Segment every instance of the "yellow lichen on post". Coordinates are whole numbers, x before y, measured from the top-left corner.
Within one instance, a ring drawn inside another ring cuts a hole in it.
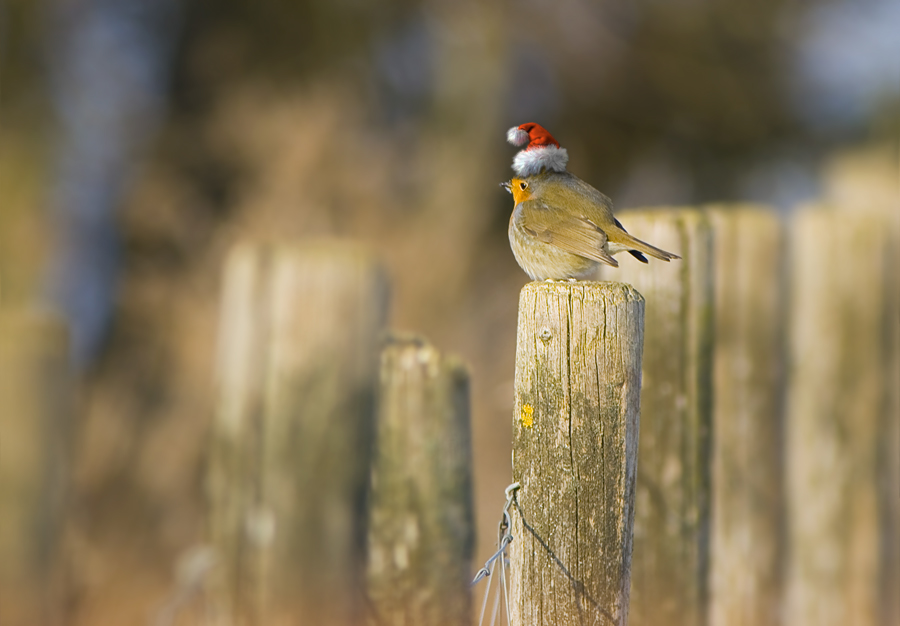
[[[523,427],[530,430],[533,426],[534,421],[533,416],[534,410],[531,405],[525,404],[522,408],[520,420]]]

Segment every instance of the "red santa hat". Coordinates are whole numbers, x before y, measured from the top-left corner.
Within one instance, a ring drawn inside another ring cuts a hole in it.
[[[551,171],[561,172],[565,171],[568,160],[568,154],[545,128],[535,123],[527,123],[511,128],[507,133],[508,142],[516,146],[527,145],[524,149],[517,153],[514,158],[512,168],[518,176],[528,176],[540,173],[544,169]]]

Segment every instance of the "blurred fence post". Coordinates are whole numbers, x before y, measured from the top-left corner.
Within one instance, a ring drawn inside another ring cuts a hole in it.
[[[240,246],[231,253],[225,271],[219,345],[218,401],[208,477],[211,539],[221,564],[210,586],[213,618],[217,623],[247,625],[293,624],[356,625],[362,620],[365,532],[364,523],[377,373],[378,338],[386,316],[387,286],[381,271],[369,256],[349,244],[325,243],[291,246]]]
[[[33,626],[59,623],[62,618],[62,561],[60,554],[64,485],[71,442],[73,389],[70,374],[67,332],[61,322],[37,314],[2,311],[0,315],[0,621],[5,626]]]
[[[828,199],[842,214],[844,219],[855,219],[856,214],[880,221],[888,237],[886,267],[886,308],[885,348],[887,355],[885,374],[888,394],[883,419],[879,426],[883,457],[879,461],[879,500],[883,525],[880,587],[881,623],[892,626],[900,624],[900,546],[900,196],[897,192],[897,170],[896,147],[888,142],[842,153],[830,160],[823,175]],[[856,254],[869,254],[861,250]]]
[[[885,473],[897,451],[898,415],[889,407],[898,382],[886,375],[896,369],[897,347],[885,339],[896,338],[897,311],[896,214],[867,211],[840,211],[820,206],[802,208],[794,217],[790,243],[791,260],[789,385],[786,421],[786,445],[789,561],[787,572],[786,624],[849,625],[887,624],[897,600],[897,565],[890,562],[897,553],[897,476]]]
[[[471,583],[474,534],[468,376],[461,362],[443,356],[422,340],[409,337],[391,339],[381,353],[381,380],[370,497],[367,589],[373,614],[369,622],[381,626],[463,626],[471,623]]]
[[[631,234],[684,257],[666,264],[651,258],[648,266],[622,253],[619,268],[602,268],[603,279],[627,281],[643,294],[646,301],[640,435],[635,514],[630,619],[631,626],[696,625],[706,623],[710,504],[710,464],[712,297],[711,238],[709,223],[701,212],[693,209],[626,211],[619,216]]]
[[[625,284],[584,282],[562,283],[534,282],[525,286],[520,294],[516,366],[513,460],[513,478],[521,484],[511,516],[514,540],[510,546],[512,623],[533,626],[627,623],[641,378],[644,301],[639,293]]]
[[[707,212],[713,231],[714,312],[712,517],[710,567],[710,626],[774,626],[780,623],[784,564],[783,517],[783,413],[782,409],[784,368],[783,331],[783,230],[777,215],[763,207],[739,206],[710,207]]]

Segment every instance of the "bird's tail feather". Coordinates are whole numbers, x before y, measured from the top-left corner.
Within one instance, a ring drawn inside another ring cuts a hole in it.
[[[672,259],[679,259],[682,257],[655,247],[634,237],[623,231],[617,238],[616,243],[627,246],[656,258],[667,262]]]

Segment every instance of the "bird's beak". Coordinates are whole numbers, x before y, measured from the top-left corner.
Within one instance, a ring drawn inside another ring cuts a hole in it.
[[[511,188],[510,182],[502,182],[504,183],[500,183],[500,186],[504,188],[510,193],[512,193]]]

